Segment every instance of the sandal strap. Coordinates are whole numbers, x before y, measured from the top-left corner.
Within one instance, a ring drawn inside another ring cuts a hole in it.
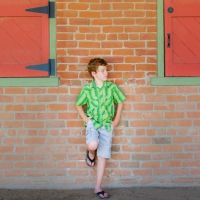
[[[102,193],[103,197],[105,192],[103,191],[101,191],[95,194],[100,195],[101,195]]]
[[[87,151],[87,157],[92,164],[95,160],[95,158],[93,159],[92,160],[89,156],[89,151]]]

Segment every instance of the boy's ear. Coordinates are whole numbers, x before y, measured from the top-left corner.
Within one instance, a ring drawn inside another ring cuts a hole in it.
[[[93,77],[96,75],[96,72],[92,71],[91,74]]]

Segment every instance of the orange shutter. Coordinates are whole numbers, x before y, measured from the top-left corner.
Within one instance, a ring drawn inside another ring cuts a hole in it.
[[[165,4],[164,8],[165,10],[165,69],[165,76],[200,76],[200,0],[164,0]]]
[[[48,68],[49,66],[49,18],[48,14],[49,10],[49,4],[48,0],[20,0],[19,2],[15,0],[1,0],[0,3],[0,69],[0,77],[34,77],[49,76]]]

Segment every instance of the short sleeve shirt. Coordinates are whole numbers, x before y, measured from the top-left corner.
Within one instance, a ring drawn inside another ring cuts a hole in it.
[[[92,118],[91,119],[96,129],[100,128],[101,126],[105,126],[105,127],[109,132],[111,129],[110,125],[114,116],[115,112],[115,110],[114,103],[118,104],[124,101],[125,100],[125,96],[123,93],[115,83],[105,81],[102,87],[101,88],[97,87],[94,81],[94,79],[92,82],[84,86],[79,95],[76,102],[76,105],[81,106],[82,106],[87,103],[87,108],[86,113],[87,117],[92,116]]]

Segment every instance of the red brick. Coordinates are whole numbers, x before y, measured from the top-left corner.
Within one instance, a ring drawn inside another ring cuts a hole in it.
[[[145,42],[141,41],[125,41],[124,43],[124,47],[129,48],[141,48],[145,47]]]
[[[90,51],[90,55],[111,55],[111,50],[104,49],[100,49],[96,50],[95,49],[91,49]]]
[[[55,169],[57,170],[48,170],[47,173],[48,176],[66,176],[67,174],[66,170],[59,170]]]
[[[59,9],[56,13],[57,17],[60,17],[57,19],[62,18],[66,18],[64,19],[71,17],[78,17],[78,12],[77,11],[73,11],[69,10],[67,12],[65,11],[59,11]],[[60,29],[59,28],[58,32],[62,31]]]
[[[152,174],[152,170],[146,169],[137,169],[139,170],[134,170],[133,172],[134,176],[151,176]]]
[[[117,11],[111,10],[113,11],[102,11],[101,14],[103,18],[105,17],[109,18],[113,18],[114,16],[114,18],[117,17],[122,17],[123,13],[122,11]]]
[[[93,21],[92,19],[91,25],[112,25],[112,20],[110,19],[94,19]]]
[[[173,161],[163,161],[162,164],[163,167],[171,167],[169,168],[176,167],[181,167],[181,161],[177,161],[179,160],[175,161],[177,160]]]
[[[23,127],[23,122],[21,121],[5,121],[4,124],[4,128],[19,128]]]
[[[91,4],[90,9],[91,10],[101,10],[99,11],[106,10],[111,10],[111,4],[107,3],[102,3],[98,4]]]
[[[172,172],[173,175],[188,175],[189,174],[189,170],[186,168],[176,168],[178,169],[173,169]]]
[[[11,169],[13,167],[13,163],[11,162],[5,161],[7,162],[3,161],[5,162],[0,162],[0,167],[1,171],[3,169]]]
[[[178,178],[174,178],[174,183],[181,183],[179,184],[183,183],[187,183],[187,184],[195,182],[195,178],[191,177],[176,177]]]
[[[128,154],[112,154],[111,156],[113,160],[130,160],[130,155]]]
[[[176,153],[173,155],[174,159],[192,159],[193,158],[193,154],[189,153]]]
[[[46,143],[49,144],[65,144],[66,142],[66,138],[48,138],[50,139],[46,139]]]
[[[173,120],[172,125],[175,126],[180,126],[178,127],[182,126],[180,127],[188,126],[192,126],[192,121],[190,120]]]
[[[27,128],[44,128],[44,122],[36,121],[27,121],[25,122],[24,123],[24,127]]]
[[[185,102],[186,101],[186,97],[185,96],[177,95],[179,96],[173,95],[169,95],[167,96],[166,97],[167,101],[172,102]]]
[[[97,12],[85,11],[79,11],[79,15],[80,17],[93,18],[100,18],[101,14],[101,12]]]
[[[24,144],[29,144],[34,145],[32,144],[36,145],[40,144],[44,144],[45,141],[44,138],[27,138],[25,139],[24,140]]]
[[[134,104],[134,110],[152,110],[153,108],[153,104],[146,104],[148,103],[143,104],[139,103],[141,104]]]
[[[26,176],[30,176],[37,177],[37,176],[41,177],[46,175],[46,170],[26,170],[25,172]]]
[[[103,27],[103,33],[119,33],[123,32],[123,27],[121,26],[109,26],[107,27]]]
[[[151,141],[151,139],[147,137],[142,137],[144,138],[132,138],[131,141],[133,144],[149,144]]]
[[[0,120],[12,120],[14,116],[12,113],[0,113]]]
[[[69,3],[68,5],[68,9],[71,10],[87,10],[89,8],[89,4],[79,3]]]
[[[45,168],[54,168],[55,167],[55,163],[53,162],[37,162],[36,164],[36,168],[42,169],[41,168],[47,169]]]
[[[64,128],[65,126],[65,122],[63,121],[49,121],[47,122],[46,123],[46,128]]]
[[[141,165],[142,168],[159,168],[160,166],[160,162],[143,162]]]
[[[133,50],[131,49],[122,49],[118,50],[113,50],[113,55],[133,55]],[[121,70],[124,71],[125,71],[125,69]],[[133,67],[133,66],[132,65],[132,67]],[[132,70],[132,69],[131,68],[131,70]],[[116,69],[116,71],[117,71],[117,70]]]
[[[142,146],[143,152],[161,152],[162,150],[162,146],[144,146],[143,148]]]
[[[192,137],[188,136],[186,137],[173,137],[173,143],[192,143],[193,139]]]
[[[5,103],[10,102],[14,102],[14,97],[13,96],[5,95],[0,95],[0,102],[7,102]]]
[[[154,174],[157,175],[170,175],[170,169],[154,169]]]
[[[136,24],[136,20],[133,18],[114,18],[113,22],[115,26],[116,25],[135,25]]]
[[[100,48],[100,43],[98,42],[91,42],[93,43],[89,42],[79,42],[79,47],[82,48]]]
[[[33,168],[34,167],[34,163],[32,162],[16,162],[14,165],[15,168],[23,168],[21,169],[29,168]]]
[[[110,42],[102,42],[101,44],[102,48],[122,48],[122,43],[120,42],[114,42],[108,41]]]
[[[5,93],[8,94],[24,94],[25,93],[25,89],[24,88],[20,88],[14,87],[16,88],[5,88]]]
[[[8,144],[6,145],[10,144],[14,145],[15,144],[21,144],[23,140],[20,138],[15,138],[11,137],[13,138],[5,138],[4,140],[4,144]]]
[[[45,110],[46,106],[44,105],[26,105],[26,110],[29,111],[41,111]]]
[[[173,153],[177,152],[181,152],[183,149],[182,145],[168,145],[164,146],[164,151],[167,152],[175,152]]]
[[[15,115],[15,119],[18,120],[31,120],[35,119],[35,114],[29,113],[16,113]]]
[[[6,105],[5,107],[5,111],[23,111],[24,110],[24,106],[22,105]]]
[[[20,177],[24,176],[24,170],[5,170],[4,173],[5,176],[8,177]]]
[[[26,102],[30,103],[31,102],[35,102],[36,97],[34,96],[16,96],[16,102],[21,102],[25,103]]]
[[[128,55],[125,59],[126,63],[142,63],[146,60],[144,59],[146,58],[138,56],[134,56],[130,57]]]
[[[56,113],[41,113],[37,114],[37,119],[56,119],[57,116]]]
[[[49,106],[48,104],[48,109],[52,111],[58,111],[61,110],[59,111],[67,110],[67,105],[65,104],[50,104]]]

